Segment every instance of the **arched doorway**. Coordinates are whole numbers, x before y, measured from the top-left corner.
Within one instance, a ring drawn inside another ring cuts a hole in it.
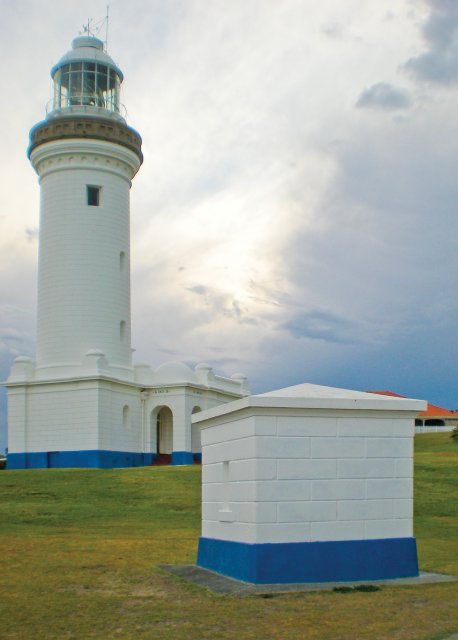
[[[173,445],[173,414],[169,407],[164,406],[157,412],[155,422],[153,429],[153,433],[156,439],[156,449],[157,453],[156,464],[171,464]]]
[[[199,424],[191,424],[191,448],[193,456],[194,463],[201,463],[202,459],[201,448],[201,432]],[[195,406],[192,411],[192,415],[201,411],[201,409],[199,406]]]

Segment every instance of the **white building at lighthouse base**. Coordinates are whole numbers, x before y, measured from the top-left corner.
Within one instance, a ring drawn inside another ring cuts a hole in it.
[[[191,425],[191,416],[197,412],[248,395],[247,378],[237,374],[230,378],[216,376],[209,365],[199,364],[193,370],[185,364],[174,362],[165,363],[153,371],[147,364],[134,367],[132,380],[123,380],[113,376],[102,353],[88,355],[78,374],[71,377],[47,378],[40,377],[31,358],[21,357],[16,359],[7,383],[9,434],[8,469],[85,467],[104,468],[140,466],[158,463],[181,465],[201,461],[200,427]]]

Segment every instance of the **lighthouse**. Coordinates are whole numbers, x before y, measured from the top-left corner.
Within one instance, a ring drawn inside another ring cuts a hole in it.
[[[139,134],[128,126],[121,114],[120,91],[123,74],[103,49],[103,43],[95,37],[84,36],[74,39],[71,49],[51,70],[55,90],[52,109],[47,118],[32,129],[28,156],[39,177],[41,193],[38,282],[37,349],[36,359],[37,377],[44,378],[73,374],[88,360],[104,358],[111,374],[122,379],[132,379],[129,255],[129,191],[132,179],[142,163],[141,140]]]
[[[40,183],[40,206],[36,359],[22,355],[14,361],[8,382],[8,468],[86,467],[118,467],[150,464],[158,460],[175,464],[188,464],[200,458],[200,433],[191,429],[191,414],[248,394],[246,379],[241,373],[228,378],[216,376],[210,366],[202,363],[193,369],[182,363],[170,362],[153,369],[147,364],[132,364],[130,279],[129,196],[132,181],[142,163],[141,136],[127,124],[120,96],[123,74],[96,37],[87,35],[74,38],[71,48],[51,70],[53,97],[46,118],[31,129],[28,156]]]

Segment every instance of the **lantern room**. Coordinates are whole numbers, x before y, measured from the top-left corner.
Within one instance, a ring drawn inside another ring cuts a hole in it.
[[[51,73],[54,83],[54,93],[52,110],[49,116],[58,116],[65,110],[78,111],[90,111],[94,113],[101,110],[101,115],[121,115],[120,86],[123,79],[123,74],[104,50],[103,42],[97,38],[90,36],[82,36],[74,39],[72,43],[72,49],[52,68]]]

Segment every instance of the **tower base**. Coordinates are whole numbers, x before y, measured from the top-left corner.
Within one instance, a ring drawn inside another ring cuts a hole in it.
[[[148,466],[153,464],[157,454],[132,452],[99,450],[84,450],[82,451],[56,451],[21,453],[10,453],[7,457],[7,470],[54,468],[99,468],[103,469],[112,468],[120,468],[144,466]]]

